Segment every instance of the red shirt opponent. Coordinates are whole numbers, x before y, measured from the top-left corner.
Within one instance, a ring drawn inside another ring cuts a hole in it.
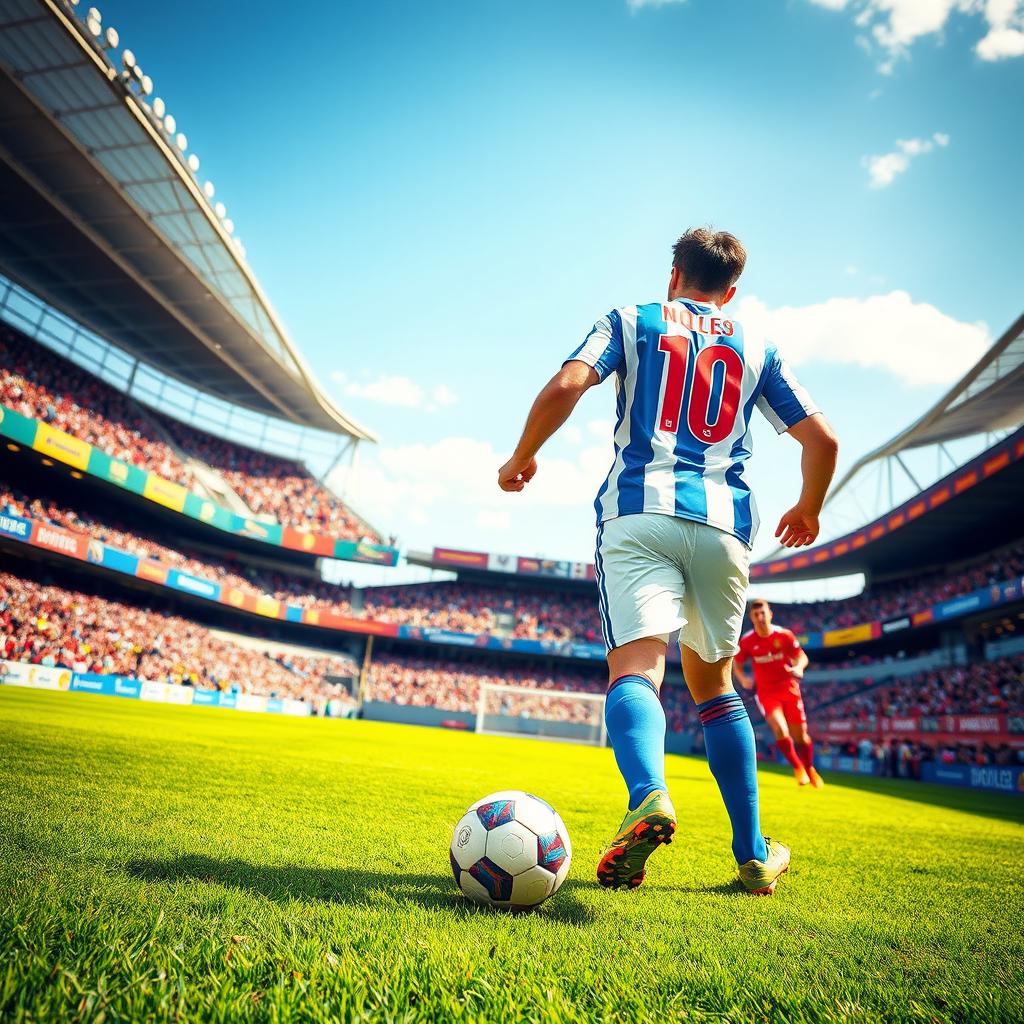
[[[799,784],[821,788],[823,783],[813,764],[813,743],[809,734],[800,683],[809,660],[794,633],[787,629],[773,625],[770,605],[762,598],[751,603],[750,616],[754,628],[740,639],[738,652],[733,663],[733,671],[741,686],[747,689],[756,686],[756,697],[780,751],[792,765]],[[753,681],[748,677],[741,666],[749,660],[753,663]]]
[[[749,659],[753,662],[753,674],[758,698],[776,700],[787,695],[800,697],[800,679],[802,671],[795,670],[803,650],[796,636],[791,630],[771,625],[769,635],[761,636],[754,630],[747,632],[740,640],[737,661],[743,664]]]

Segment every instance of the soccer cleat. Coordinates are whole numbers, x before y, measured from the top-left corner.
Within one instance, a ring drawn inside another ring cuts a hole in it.
[[[822,778],[813,766],[807,769],[811,785],[816,789],[820,789],[824,788],[825,784]]]
[[[676,827],[676,814],[667,793],[656,789],[636,809],[628,811],[617,834],[602,855],[597,868],[597,879],[602,886],[613,889],[638,887],[645,879],[645,864],[650,855],[661,845],[671,843]]]
[[[749,895],[772,895],[779,878],[790,869],[790,849],[778,842],[764,836],[767,849],[767,858],[764,862],[753,858],[738,867],[740,879]]]
[[[806,769],[801,767],[797,768],[794,768],[794,774],[798,785],[802,787],[811,784],[812,780]]]

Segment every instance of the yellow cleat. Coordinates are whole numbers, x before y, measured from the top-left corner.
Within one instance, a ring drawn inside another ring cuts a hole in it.
[[[753,858],[738,867],[740,881],[750,895],[772,895],[781,876],[789,870],[791,857],[789,848],[764,836],[767,849],[767,858],[763,862]]]
[[[824,789],[825,784],[822,778],[813,766],[808,768],[808,772],[810,783],[815,789]]]
[[[794,768],[794,773],[798,786],[806,786],[812,783],[811,777],[805,769],[801,767],[802,768]]]
[[[646,861],[659,846],[671,843],[676,827],[676,817],[673,805],[666,792],[655,789],[636,809],[628,811],[617,834],[602,855],[597,870],[599,884],[607,888],[635,888],[644,881]]]

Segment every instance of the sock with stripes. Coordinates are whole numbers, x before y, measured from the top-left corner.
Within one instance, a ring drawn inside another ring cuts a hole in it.
[[[791,737],[787,736],[782,738],[776,738],[775,742],[778,749],[795,770],[799,770],[805,767],[802,756],[798,753],[796,745]]]
[[[608,736],[613,749],[617,765],[629,792],[629,810],[635,809],[654,790],[668,790],[664,775],[666,719],[658,693],[651,681],[642,675],[626,675],[615,680],[608,691],[605,707],[605,719]]]
[[[813,766],[813,742],[809,736],[807,744],[794,744],[796,749],[797,754],[804,767],[808,769]]]
[[[738,864],[742,864],[752,859],[766,860],[767,852],[759,821],[759,797],[756,770],[756,753],[753,729],[747,712],[739,695],[732,691],[697,705],[704,732],[706,750],[711,771],[720,789],[733,829],[732,850]]]

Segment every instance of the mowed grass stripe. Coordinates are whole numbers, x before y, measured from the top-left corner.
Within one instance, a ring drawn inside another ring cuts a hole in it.
[[[624,810],[624,791],[609,750],[360,722],[301,720],[0,688],[0,1020],[583,1020],[1024,1021],[1021,875],[1024,800],[931,787],[832,778],[823,793],[800,789],[782,772],[761,772],[764,829],[793,846],[794,867],[771,899],[748,899],[734,885],[727,819],[704,761],[670,757],[669,782],[680,817],[679,840],[653,857],[647,882],[637,892],[607,893],[593,879],[595,861]],[[451,827],[472,800],[501,788],[524,788],[554,803],[568,825],[575,849],[572,871],[561,891],[535,914],[516,917],[475,909],[458,894],[446,863]]]

